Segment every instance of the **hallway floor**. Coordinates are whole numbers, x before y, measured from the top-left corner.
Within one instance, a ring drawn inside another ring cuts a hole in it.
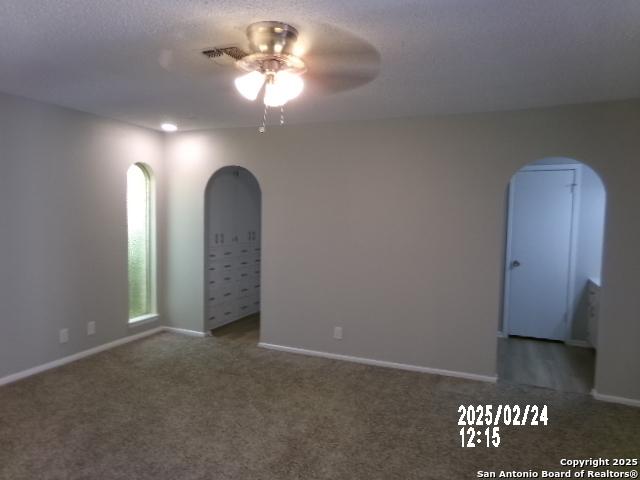
[[[211,331],[213,337],[223,341],[230,341],[242,344],[255,346],[259,341],[260,313],[258,313],[235,321]]]
[[[569,346],[559,342],[517,337],[499,338],[498,345],[498,377],[501,382],[550,388],[558,391],[590,394],[592,389],[595,367],[595,353],[593,349]]]

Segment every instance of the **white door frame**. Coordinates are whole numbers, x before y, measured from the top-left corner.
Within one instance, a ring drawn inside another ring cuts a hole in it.
[[[574,170],[574,183],[570,235],[568,280],[566,304],[566,315],[563,339],[565,343],[572,338],[571,331],[574,310],[573,303],[575,288],[575,275],[577,248],[577,237],[582,178],[582,166],[578,163],[573,164],[533,165],[528,165],[515,172],[511,178],[509,184],[507,219],[507,233],[505,255],[503,301],[503,315],[502,330],[498,332],[498,336],[505,337],[509,336],[509,301],[511,274],[510,263],[512,248],[513,208],[515,185],[514,180],[516,173],[524,171],[547,171]]]

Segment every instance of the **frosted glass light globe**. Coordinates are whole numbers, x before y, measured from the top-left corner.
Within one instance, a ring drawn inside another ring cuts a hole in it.
[[[241,95],[247,99],[253,101],[256,99],[265,81],[265,76],[262,72],[254,71],[241,76],[235,79],[235,84],[236,88]]]

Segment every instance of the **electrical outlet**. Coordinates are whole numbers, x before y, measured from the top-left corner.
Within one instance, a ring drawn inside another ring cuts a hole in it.
[[[87,335],[94,335],[96,332],[96,326],[95,321],[91,321],[87,323]]]
[[[66,329],[61,329],[59,332],[59,341],[61,344],[66,343],[68,342],[69,338],[68,329],[64,328]]]
[[[334,328],[334,339],[336,339],[341,340],[343,337],[343,331],[342,327],[336,326]]]

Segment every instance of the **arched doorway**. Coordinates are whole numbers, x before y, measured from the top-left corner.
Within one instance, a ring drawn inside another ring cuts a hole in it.
[[[257,342],[259,325],[261,277],[261,191],[258,181],[251,172],[242,167],[228,166],[217,170],[208,182],[205,195],[205,330]]]
[[[604,185],[598,174],[587,165],[572,159],[555,157],[541,160],[528,165],[516,172],[509,183],[505,259],[503,316],[500,324],[498,348],[498,378],[503,382],[525,384],[572,392],[589,393],[593,386],[598,325],[598,306],[601,276],[606,197]]]

